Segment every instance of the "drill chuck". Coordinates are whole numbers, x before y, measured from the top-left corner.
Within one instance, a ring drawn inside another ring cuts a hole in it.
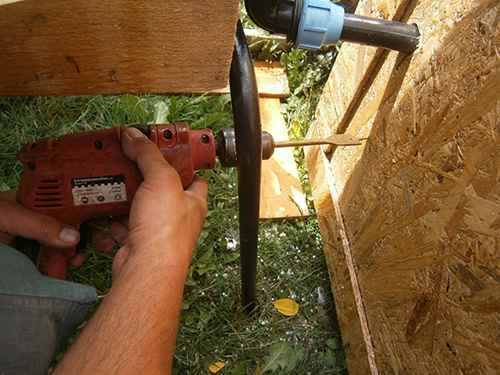
[[[216,154],[222,166],[227,167],[234,167],[238,166],[238,161],[236,143],[235,128],[225,128],[218,133],[217,138],[217,143]],[[275,145],[274,140],[271,134],[264,131],[262,134],[262,160],[266,160],[270,159],[274,152]]]

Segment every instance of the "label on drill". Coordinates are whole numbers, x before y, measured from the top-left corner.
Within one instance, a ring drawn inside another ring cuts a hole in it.
[[[126,192],[125,179],[123,175],[117,175],[113,176],[106,176],[82,178],[76,178],[72,180],[72,192],[74,206],[103,204],[110,203],[123,202],[127,201],[127,196]]]

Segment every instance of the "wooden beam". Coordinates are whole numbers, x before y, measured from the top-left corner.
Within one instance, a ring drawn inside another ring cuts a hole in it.
[[[0,16],[0,45],[2,49],[0,56],[0,95],[62,95],[136,93],[178,93],[205,92],[226,87],[233,47],[233,36],[239,12],[237,0],[177,1],[74,0],[70,2],[63,0],[27,0],[15,2],[2,2]]]
[[[290,45],[287,41],[286,36],[278,34],[270,34],[262,29],[252,29],[248,28],[244,30],[247,40],[249,47],[251,50],[256,46],[261,44],[270,42],[277,43],[281,50],[286,50],[290,49]]]
[[[500,186],[498,179],[500,172],[500,64],[498,58],[500,34],[500,4],[494,0],[411,1],[365,0],[359,2],[358,11],[362,14],[379,17],[408,19],[418,24],[423,36],[420,50],[407,57],[366,47],[344,44],[320,102],[310,136],[322,136],[344,131],[361,138],[370,137],[364,146],[337,149],[331,160],[326,159],[319,147],[308,148],[307,158],[314,199],[325,244],[325,253],[332,277],[332,285],[346,350],[350,374],[447,374],[456,373],[493,374],[500,368],[499,329],[495,316],[500,310],[499,290]]]
[[[283,66],[278,62],[270,62],[256,61],[254,64],[259,96],[261,97],[280,98],[284,98],[290,95],[290,92],[287,75]],[[229,85],[221,89],[212,91],[211,94],[226,94],[230,92],[230,88]]]
[[[290,91],[288,83],[288,78],[284,68],[279,62],[271,62],[271,63],[259,61],[255,63],[255,70],[258,87],[259,96],[262,97],[283,98],[290,95]]]
[[[277,149],[270,160],[263,161],[261,178],[260,219],[277,219],[303,217],[309,215],[305,193],[303,191],[292,149]],[[259,95],[259,102],[262,130],[271,133],[276,141],[289,139],[288,133],[284,119],[281,113],[281,105],[280,98],[289,95],[288,79],[284,68],[277,62],[270,63],[259,61],[254,63]]]
[[[295,218],[309,215],[305,194],[303,191],[298,171],[293,154],[292,149],[276,149],[271,159],[263,161],[261,179],[260,216],[261,219]],[[263,130],[271,133],[276,141],[289,139],[285,122],[281,113],[281,104],[279,99],[275,98],[266,98],[264,97],[259,99],[262,126]]]

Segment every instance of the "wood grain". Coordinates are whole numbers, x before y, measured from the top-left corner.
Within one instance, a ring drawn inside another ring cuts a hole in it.
[[[261,61],[255,61],[254,65],[258,91],[260,97],[279,98],[284,98],[290,95],[290,92],[287,75],[283,66],[278,62],[274,62],[270,63]],[[230,92],[230,88],[229,85],[221,89],[212,91],[211,94],[225,94]]]
[[[287,148],[276,149],[271,159],[262,161],[260,208],[260,219],[276,219],[301,217],[309,215],[305,194],[303,191],[297,168],[293,154],[293,149]],[[289,139],[285,122],[281,113],[281,104],[279,99],[260,97],[259,104],[261,116],[262,129],[272,134],[275,141],[284,140]]]
[[[259,96],[262,97],[283,98],[289,96],[290,92],[287,75],[283,66],[278,62],[269,63],[260,61],[255,63],[255,70],[258,87]]]
[[[360,147],[338,148],[329,162],[318,147],[308,149],[307,158],[315,202],[325,243],[325,252],[332,276],[332,282],[351,374],[496,374],[500,365],[500,329],[497,318],[500,308],[500,119],[500,4],[495,0],[405,1],[364,0],[359,2],[358,11],[366,15],[407,18],[418,24],[423,35],[421,47],[413,56],[406,57],[393,52],[383,55],[372,48],[344,44],[317,111],[317,120],[310,132],[311,137],[345,131],[360,138],[369,137],[367,144]],[[358,288],[349,270],[349,253],[352,257]],[[368,327],[363,327],[360,312],[366,314]],[[345,229],[348,242],[342,241],[342,223]],[[375,368],[370,366],[371,349]],[[361,307],[355,300],[361,297]],[[367,343],[368,334],[373,345]]]
[[[129,1],[121,0],[74,0],[70,2],[62,0],[27,0],[1,5],[0,20],[0,95],[69,95],[125,93],[176,93],[205,92],[225,87],[227,83],[239,2],[235,0],[180,1],[168,0]]]

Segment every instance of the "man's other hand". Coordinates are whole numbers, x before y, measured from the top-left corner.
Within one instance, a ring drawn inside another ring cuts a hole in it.
[[[20,236],[35,240],[47,246],[64,248],[74,246],[79,242],[80,234],[76,229],[61,223],[52,217],[40,214],[25,208],[16,202],[16,195],[15,191],[8,191],[4,192],[0,192],[0,243],[11,244],[15,236]]]

